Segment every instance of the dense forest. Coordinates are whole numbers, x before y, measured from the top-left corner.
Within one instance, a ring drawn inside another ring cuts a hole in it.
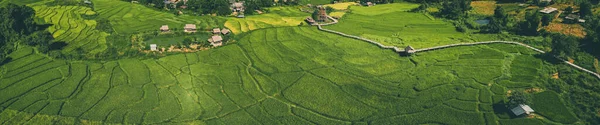
[[[47,31],[45,29],[47,26],[40,24],[35,23],[34,20],[35,13],[33,9],[29,7],[25,6],[12,4],[9,4],[0,8],[0,64],[5,63],[12,60],[6,56],[16,49],[20,45],[26,45],[33,46],[37,47],[39,52],[47,52],[51,49],[59,49],[51,46],[59,43],[53,43],[53,38],[51,34]]]

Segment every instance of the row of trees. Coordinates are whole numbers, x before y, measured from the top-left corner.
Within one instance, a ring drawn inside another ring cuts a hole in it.
[[[0,7],[0,65],[10,60],[7,56],[19,45],[28,45],[37,47],[39,51],[43,52],[47,52],[51,49],[56,49],[51,46],[53,39],[51,34],[45,30],[46,26],[35,23],[34,19],[35,13],[33,9],[26,6],[22,6],[14,4],[7,4],[6,6]]]

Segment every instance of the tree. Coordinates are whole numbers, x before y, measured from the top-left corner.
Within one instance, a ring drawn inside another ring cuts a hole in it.
[[[564,13],[569,14],[573,13],[574,8],[571,6],[567,7],[564,12]]]
[[[588,16],[593,16],[592,7],[591,3],[588,1],[583,1],[585,2],[581,2],[580,5],[580,10],[579,12],[581,17],[584,18]]]
[[[526,15],[526,20],[518,24],[519,31],[517,33],[521,35],[531,36],[535,36],[538,35],[538,31],[537,30],[539,27],[541,21],[539,13],[538,13],[535,11],[528,11]]]
[[[493,33],[498,33],[502,32],[503,29],[507,29],[504,27],[507,25],[508,21],[508,16],[502,7],[498,6],[494,11],[494,16],[489,19],[490,20],[489,24],[484,27],[484,32]]]
[[[553,20],[554,16],[550,14],[545,14],[542,16],[541,23],[542,21],[542,26],[548,26],[551,22]]]
[[[471,1],[472,0],[452,0],[450,1],[445,1],[447,2],[443,3],[443,7],[441,10],[441,12],[442,16],[443,16],[450,19],[457,19],[464,18],[468,16],[468,11],[471,10],[471,5],[470,7]]]
[[[561,57],[571,57],[575,55],[575,54],[579,49],[579,41],[574,36],[559,34],[553,34],[552,39],[552,54],[557,55]]]
[[[517,106],[521,104],[531,105],[529,104],[533,103],[531,101],[531,95],[525,93],[521,90],[512,90],[511,92],[511,96],[508,97],[508,105],[507,103],[508,108],[512,108]]]

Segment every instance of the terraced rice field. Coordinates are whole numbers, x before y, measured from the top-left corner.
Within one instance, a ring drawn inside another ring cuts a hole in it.
[[[106,42],[106,37],[110,35],[105,32],[100,31],[96,29],[97,22],[95,20],[91,20],[83,19],[81,15],[92,15],[96,13],[89,8],[77,6],[55,6],[37,5],[32,7],[36,12],[36,16],[41,18],[47,23],[53,24],[48,29],[52,34],[54,38],[58,41],[63,41],[69,44],[64,48],[63,52],[68,53],[80,48],[84,50],[84,52],[91,54],[96,54],[104,51],[107,47]]]
[[[225,20],[223,18],[210,16],[193,16],[185,15],[177,16],[173,14],[159,11],[151,9],[142,5],[122,1],[112,0],[94,0],[94,7],[99,19],[107,19],[111,21],[111,25],[117,33],[124,34],[152,31],[158,31],[162,25],[168,25],[172,29],[183,30],[184,24],[196,24],[199,30],[206,30],[221,26]]]
[[[136,123],[156,124],[160,123],[223,124],[390,124],[398,123],[417,124],[435,123],[452,124],[487,124],[522,122],[496,116],[492,105],[503,100],[507,86],[496,82],[519,80],[512,78],[522,76],[545,77],[545,73],[533,72],[547,64],[532,56],[533,52],[518,46],[495,44],[487,46],[459,47],[420,53],[411,57],[402,57],[391,51],[381,49],[368,43],[318,31],[315,27],[288,27],[284,28],[268,28],[251,31],[234,44],[202,52],[174,55],[156,59],[125,59],[100,63],[96,62],[72,62],[47,58],[28,48],[20,49],[10,55],[15,60],[3,66],[0,75],[0,120],[4,124],[35,123]],[[531,67],[527,72],[510,68],[516,65]],[[536,79],[525,84],[537,84]]]
[[[235,34],[237,34],[263,28],[277,27],[288,26],[297,26],[305,21],[302,21],[311,14],[305,13],[300,11],[298,7],[271,7],[273,8],[268,8],[269,12],[264,14],[256,15],[246,16],[246,18],[228,18],[224,25],[226,27],[230,29]]]
[[[172,30],[183,30],[184,24],[196,24],[200,30],[208,30],[217,27],[222,27],[224,21],[221,17],[203,16],[189,16],[187,15],[177,16],[173,14],[155,10],[138,4],[132,4],[128,2],[113,0],[94,0],[94,9],[82,6],[49,6],[45,4],[52,0],[38,0],[34,1],[22,1],[36,10],[36,15],[46,23],[52,24],[48,29],[57,41],[62,41],[69,44],[61,51],[64,53],[78,53],[82,52],[86,55],[93,56],[103,52],[108,48],[107,45],[115,45],[116,42],[127,43],[131,41],[107,41],[107,37],[111,35],[120,35],[127,36],[132,34],[158,31],[159,27],[163,25],[169,25]],[[111,26],[115,32],[111,34],[96,29],[99,19],[105,19],[109,21]]]
[[[463,42],[469,42],[494,40],[494,35],[473,34],[469,34],[457,32],[454,26],[450,23],[435,19],[432,17],[419,13],[405,12],[419,6],[418,5],[405,3],[393,3],[395,4],[378,5],[370,7],[354,6],[350,7],[350,12],[344,15],[344,17],[340,19],[338,24],[324,27],[325,28],[350,34],[381,42],[382,44],[403,47],[410,45],[418,49]],[[402,9],[390,9],[393,7],[397,7]]]

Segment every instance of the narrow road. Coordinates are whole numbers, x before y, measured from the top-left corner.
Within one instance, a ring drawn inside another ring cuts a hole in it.
[[[338,22],[339,21],[335,19],[330,16],[326,16],[330,19],[334,21],[333,22],[322,24],[311,24],[317,26],[319,30],[327,32],[332,33],[351,38],[368,42],[376,45],[380,47],[381,48],[387,49],[391,49],[398,53],[403,53],[406,51],[395,46],[386,46],[378,42],[364,38],[352,35],[351,35],[336,31],[322,28],[322,26],[337,24]],[[484,42],[462,43],[452,44],[433,47],[420,49],[416,49],[414,53],[421,52],[435,50],[447,48],[451,47],[464,46],[478,45],[483,44],[491,44],[496,43],[513,44],[523,46],[538,52],[543,53],[547,53],[543,51],[525,44],[519,42],[509,41],[486,41]],[[600,79],[600,74],[594,72],[581,67],[577,65],[560,58],[556,56],[552,56],[559,60],[575,68],[591,74],[595,76]]]

